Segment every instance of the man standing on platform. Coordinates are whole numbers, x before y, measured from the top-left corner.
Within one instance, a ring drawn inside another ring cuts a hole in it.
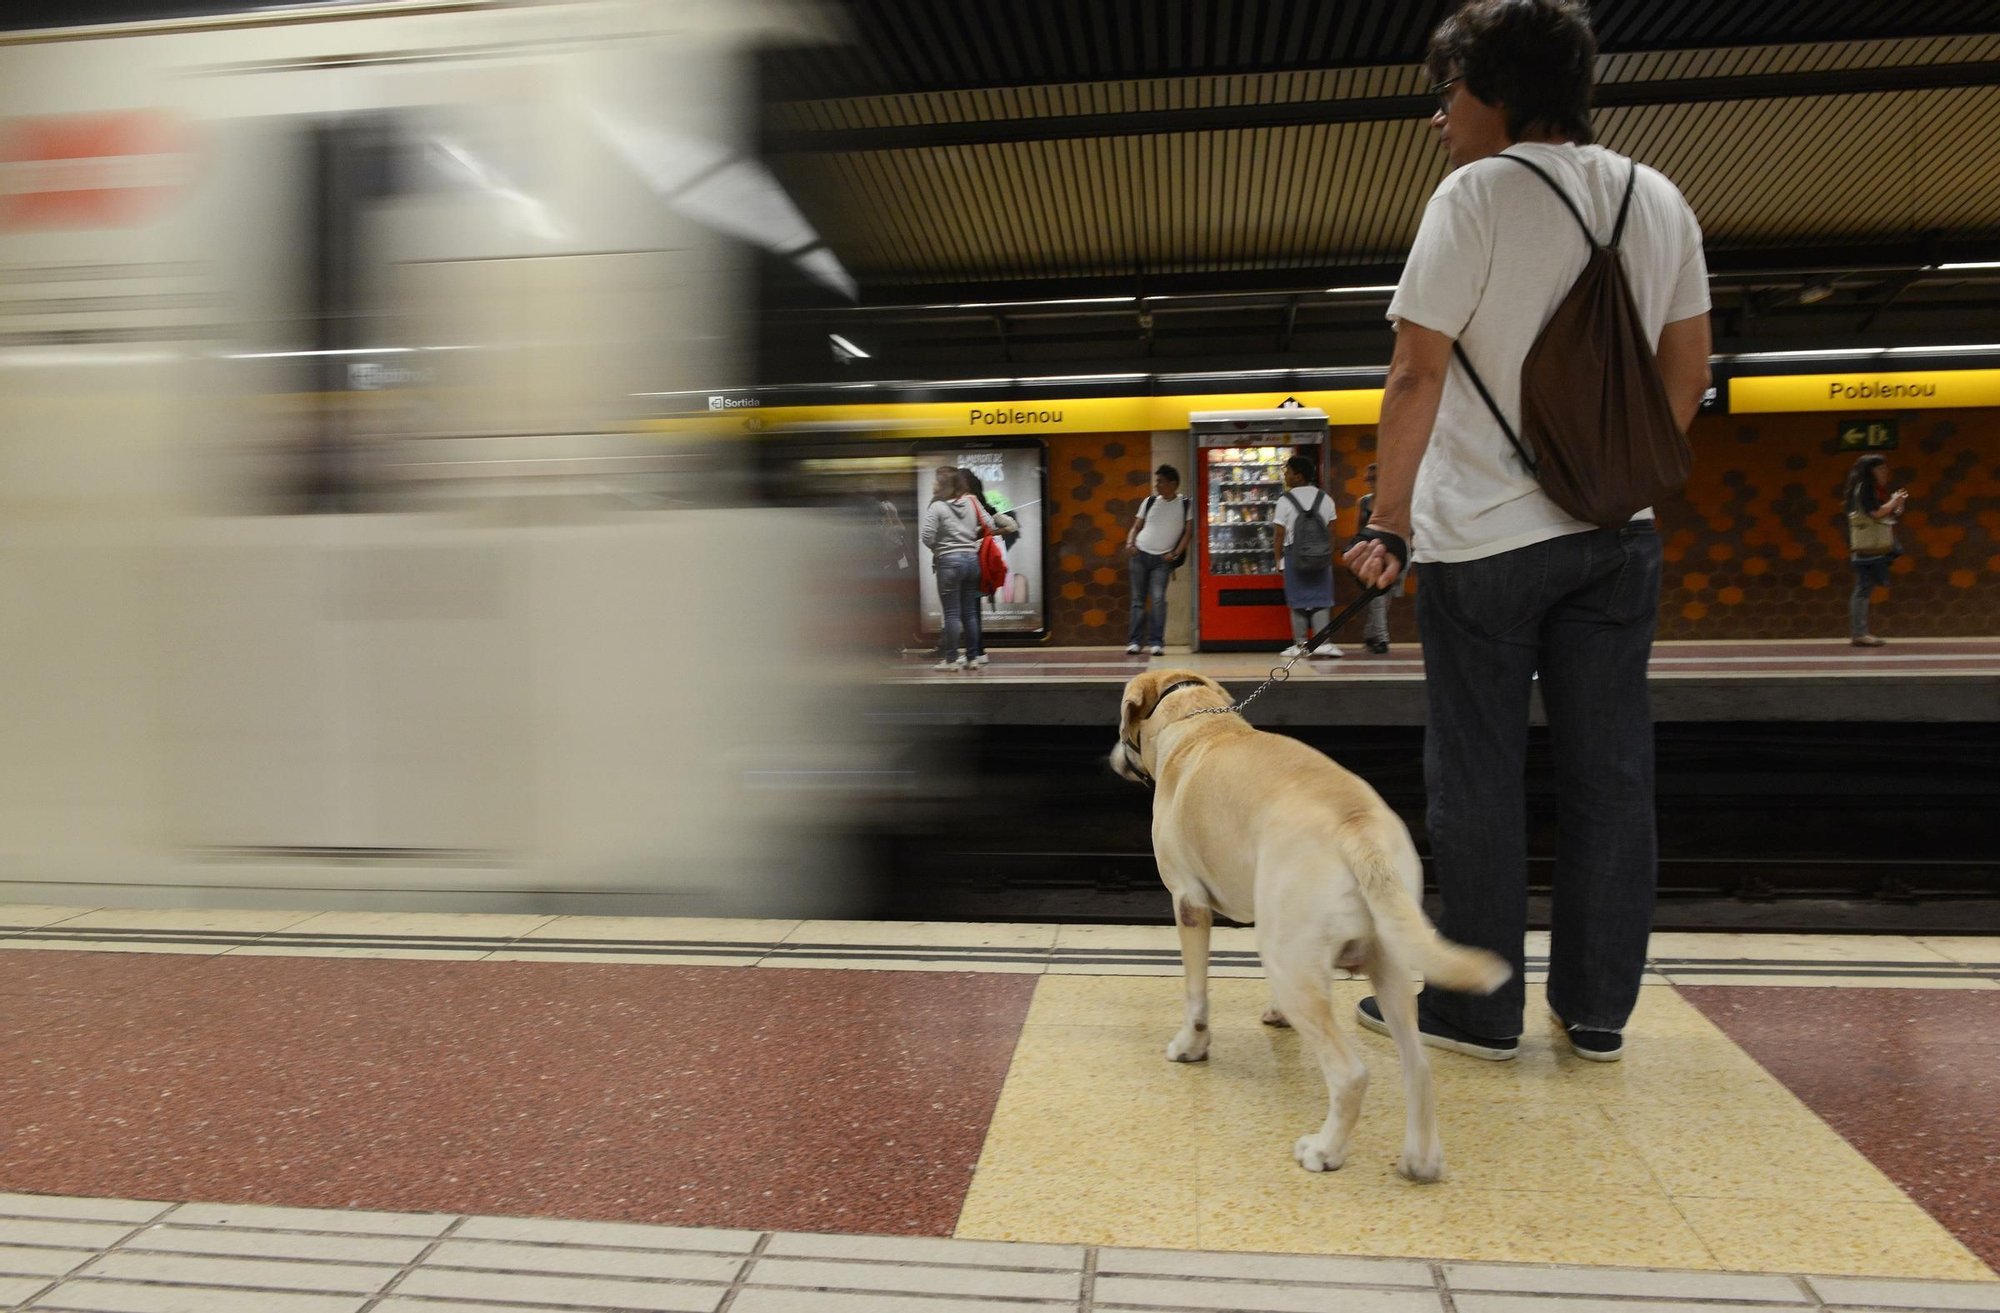
[[[1398,332],[1378,426],[1380,489],[1371,527],[1346,558],[1364,584],[1393,585],[1409,555],[1422,571],[1417,597],[1428,706],[1425,758],[1428,827],[1444,906],[1438,929],[1454,941],[1499,952],[1515,969],[1510,982],[1488,997],[1426,989],[1418,1012],[1425,1043],[1492,1060],[1514,1057],[1523,1031],[1526,906],[1525,768],[1531,688],[1539,673],[1560,806],[1547,997],[1579,1058],[1615,1061],[1643,972],[1656,889],[1653,747],[1647,668],[1660,587],[1662,553],[1650,508],[1612,529],[1573,519],[1546,496],[1493,415],[1498,409],[1519,432],[1523,361],[1599,244],[1611,242],[1629,187],[1631,204],[1618,249],[1640,321],[1653,340],[1666,397],[1684,430],[1708,386],[1709,300],[1699,224],[1671,181],[1592,143],[1589,107],[1596,48],[1584,6],[1576,0],[1470,0],[1433,33],[1427,63],[1439,106],[1430,120],[1452,168],[1430,200],[1388,313]],[[1456,343],[1494,399],[1490,410],[1453,352]],[[1383,1030],[1376,999],[1362,1002],[1362,1024]]]
[[[1174,466],[1163,464],[1155,471],[1154,494],[1144,500],[1128,532],[1125,548],[1130,558],[1131,603],[1127,655],[1149,650],[1152,655],[1163,655],[1167,608],[1167,588],[1172,572],[1185,559],[1193,521],[1187,499],[1178,496],[1180,477]]]

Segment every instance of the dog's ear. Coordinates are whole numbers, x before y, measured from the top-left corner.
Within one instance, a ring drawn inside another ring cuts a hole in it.
[[[1138,726],[1148,713],[1156,700],[1155,693],[1157,682],[1150,673],[1133,678],[1126,687],[1121,708],[1120,739],[1127,742],[1136,742]]]

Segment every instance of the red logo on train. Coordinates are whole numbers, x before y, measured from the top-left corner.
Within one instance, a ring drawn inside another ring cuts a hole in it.
[[[190,184],[195,167],[194,132],[183,120],[161,109],[0,119],[0,231],[128,227],[154,216]]]

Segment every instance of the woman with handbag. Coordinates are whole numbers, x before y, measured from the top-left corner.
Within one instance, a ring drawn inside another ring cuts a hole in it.
[[[1890,562],[1900,553],[1893,527],[1909,501],[1907,488],[1888,493],[1890,474],[1885,456],[1870,453],[1857,459],[1847,475],[1844,498],[1847,515],[1850,553],[1855,579],[1850,602],[1850,642],[1857,647],[1883,647],[1884,640],[1868,632],[1868,615],[1873,589],[1888,585]]]
[[[942,618],[942,629],[938,651],[941,657],[934,669],[946,671],[984,668],[986,662],[979,605],[981,596],[981,542],[989,534],[1011,530],[1016,522],[1005,514],[988,519],[983,507],[970,495],[961,470],[942,465],[935,469],[933,495],[920,527],[920,542],[932,551]]]

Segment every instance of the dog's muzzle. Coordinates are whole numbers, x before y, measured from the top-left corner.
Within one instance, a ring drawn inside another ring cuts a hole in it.
[[[1151,788],[1155,786],[1156,781],[1143,764],[1142,756],[1136,743],[1129,739],[1120,739],[1120,749],[1123,755],[1121,773]]]

